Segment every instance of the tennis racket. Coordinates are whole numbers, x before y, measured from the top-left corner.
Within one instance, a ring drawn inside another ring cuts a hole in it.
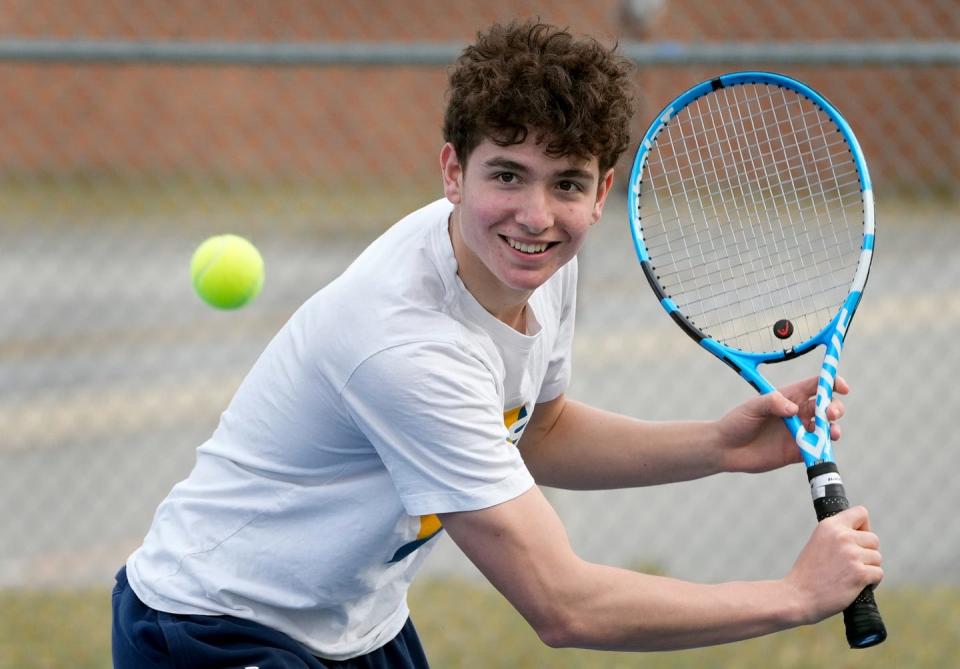
[[[784,420],[803,455],[818,522],[850,506],[833,456],[826,410],[831,401],[842,345],[867,280],[874,244],[874,209],[871,183],[863,153],[849,125],[829,101],[801,82],[779,74],[741,71],[705,81],[684,92],[666,107],[648,129],[636,154],[629,185],[628,204],[633,239],[643,271],[665,310],[684,331],[763,394],[775,389],[758,371],[759,365],[791,359],[823,346],[825,350],[815,401],[814,430],[809,433],[795,415]],[[881,643],[887,635],[870,586],[844,612],[847,641],[856,649]]]

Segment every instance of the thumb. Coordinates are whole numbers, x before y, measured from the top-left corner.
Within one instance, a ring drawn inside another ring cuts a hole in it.
[[[834,516],[838,522],[852,529],[866,531],[870,531],[869,515],[867,509],[863,506],[855,506],[842,511]]]

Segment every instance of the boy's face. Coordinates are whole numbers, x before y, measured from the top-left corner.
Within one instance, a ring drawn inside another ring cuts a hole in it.
[[[524,302],[531,293],[578,253],[584,242],[589,228],[600,219],[604,203],[613,181],[613,169],[600,176],[596,157],[586,160],[571,156],[556,158],[548,156],[531,131],[523,144],[500,146],[488,139],[483,140],[470,155],[467,168],[460,162],[451,145],[445,145],[441,153],[445,194],[456,207],[452,220],[451,230],[461,278],[481,304],[490,309]]]

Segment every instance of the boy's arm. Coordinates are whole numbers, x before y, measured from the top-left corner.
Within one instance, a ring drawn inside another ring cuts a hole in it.
[[[627,650],[664,650],[717,644],[757,636],[816,621],[843,609],[868,584],[882,579],[876,535],[870,534],[864,508],[851,509],[820,523],[788,576],[780,580],[702,585],[585,562],[574,554],[560,520],[536,486],[519,497],[488,509],[440,515],[445,529],[476,566],[527,620],[545,643],[551,646]]]
[[[606,489],[650,485],[689,480],[725,471],[762,472],[800,461],[800,451],[780,418],[798,413],[803,421],[812,417],[817,378],[813,377],[784,387],[781,391],[748,399],[716,421],[687,421],[659,422],[645,421],[602,410],[561,396],[551,401],[538,404],[518,445],[528,468],[540,485],[571,489]],[[843,416],[844,408],[840,399],[834,399],[826,412],[831,421]],[[849,389],[844,379],[837,377],[835,394],[845,395]],[[839,426],[833,424],[830,437],[836,441],[840,436]]]
[[[699,478],[720,471],[719,450],[710,443],[711,435],[708,422],[653,422],[636,419],[595,408],[560,396],[555,400],[537,405],[518,445],[528,468],[538,484],[566,489],[597,490],[652,485]]]

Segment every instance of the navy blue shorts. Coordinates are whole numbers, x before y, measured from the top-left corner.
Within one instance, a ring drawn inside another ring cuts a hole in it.
[[[112,597],[113,616],[112,645],[114,669],[243,669],[255,667],[262,669],[428,669],[428,664],[412,621],[408,619],[399,634],[386,645],[365,655],[342,661],[328,660],[314,656],[305,646],[284,634],[254,622],[228,616],[176,615],[154,610],[141,602],[128,584],[126,571],[123,567],[117,575]]]

